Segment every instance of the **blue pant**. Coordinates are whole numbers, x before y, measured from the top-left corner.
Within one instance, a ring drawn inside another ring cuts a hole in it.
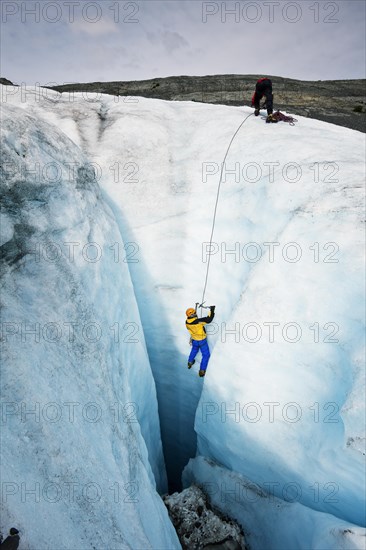
[[[191,352],[189,356],[188,362],[193,362],[199,350],[201,351],[202,357],[200,366],[200,370],[206,371],[208,362],[210,358],[210,353],[207,341],[207,338],[199,341],[192,340],[192,347]]]

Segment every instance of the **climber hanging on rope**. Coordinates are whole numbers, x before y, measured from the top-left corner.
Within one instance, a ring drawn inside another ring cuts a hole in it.
[[[215,306],[210,306],[210,312],[208,316],[200,318],[197,317],[196,309],[192,308],[188,308],[186,311],[186,329],[190,332],[192,349],[188,359],[188,370],[192,367],[195,362],[195,357],[200,349],[202,356],[202,358],[200,366],[199,375],[201,377],[205,376],[208,362],[210,358],[210,351],[208,346],[205,325],[211,323],[215,314]]]

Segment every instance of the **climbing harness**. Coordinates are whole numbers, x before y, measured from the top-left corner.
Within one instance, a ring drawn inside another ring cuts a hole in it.
[[[249,117],[255,115],[252,113],[248,115],[241,123],[233,135],[227,148],[221,168],[220,178],[218,186],[213,218],[212,229],[211,231],[209,253],[206,274],[203,293],[200,308],[204,303],[204,299],[207,286],[210,265],[211,253],[212,242],[215,226],[217,209],[218,205],[220,191],[222,180],[223,172],[225,161],[231,146],[234,139],[243,125]]]

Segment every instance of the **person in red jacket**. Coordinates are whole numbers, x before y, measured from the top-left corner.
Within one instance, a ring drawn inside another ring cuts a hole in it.
[[[266,122],[278,122],[272,115],[273,111],[273,102],[272,83],[270,79],[265,77],[258,80],[256,84],[256,88],[254,93],[252,97],[252,107],[254,106],[255,110],[254,112],[255,116],[258,116],[260,111],[260,100],[265,96],[266,100],[265,104],[267,109],[267,117]]]

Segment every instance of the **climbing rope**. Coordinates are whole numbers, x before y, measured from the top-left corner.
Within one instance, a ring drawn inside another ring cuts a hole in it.
[[[241,128],[248,118],[255,113],[251,113],[243,120],[237,129],[232,137],[230,142],[227,148],[221,168],[220,176],[215,205],[213,219],[211,234],[210,239],[210,244],[208,260],[205,280],[203,293],[202,297],[201,304],[204,304],[204,299],[207,286],[210,265],[212,241],[215,227],[217,210],[222,179],[223,172],[225,161],[233,141],[236,136]]]
[[[274,114],[273,112],[273,117],[277,119],[277,121],[281,121],[289,123],[292,126],[294,126],[296,121],[297,122],[299,121],[292,116],[286,115],[278,110]]]

